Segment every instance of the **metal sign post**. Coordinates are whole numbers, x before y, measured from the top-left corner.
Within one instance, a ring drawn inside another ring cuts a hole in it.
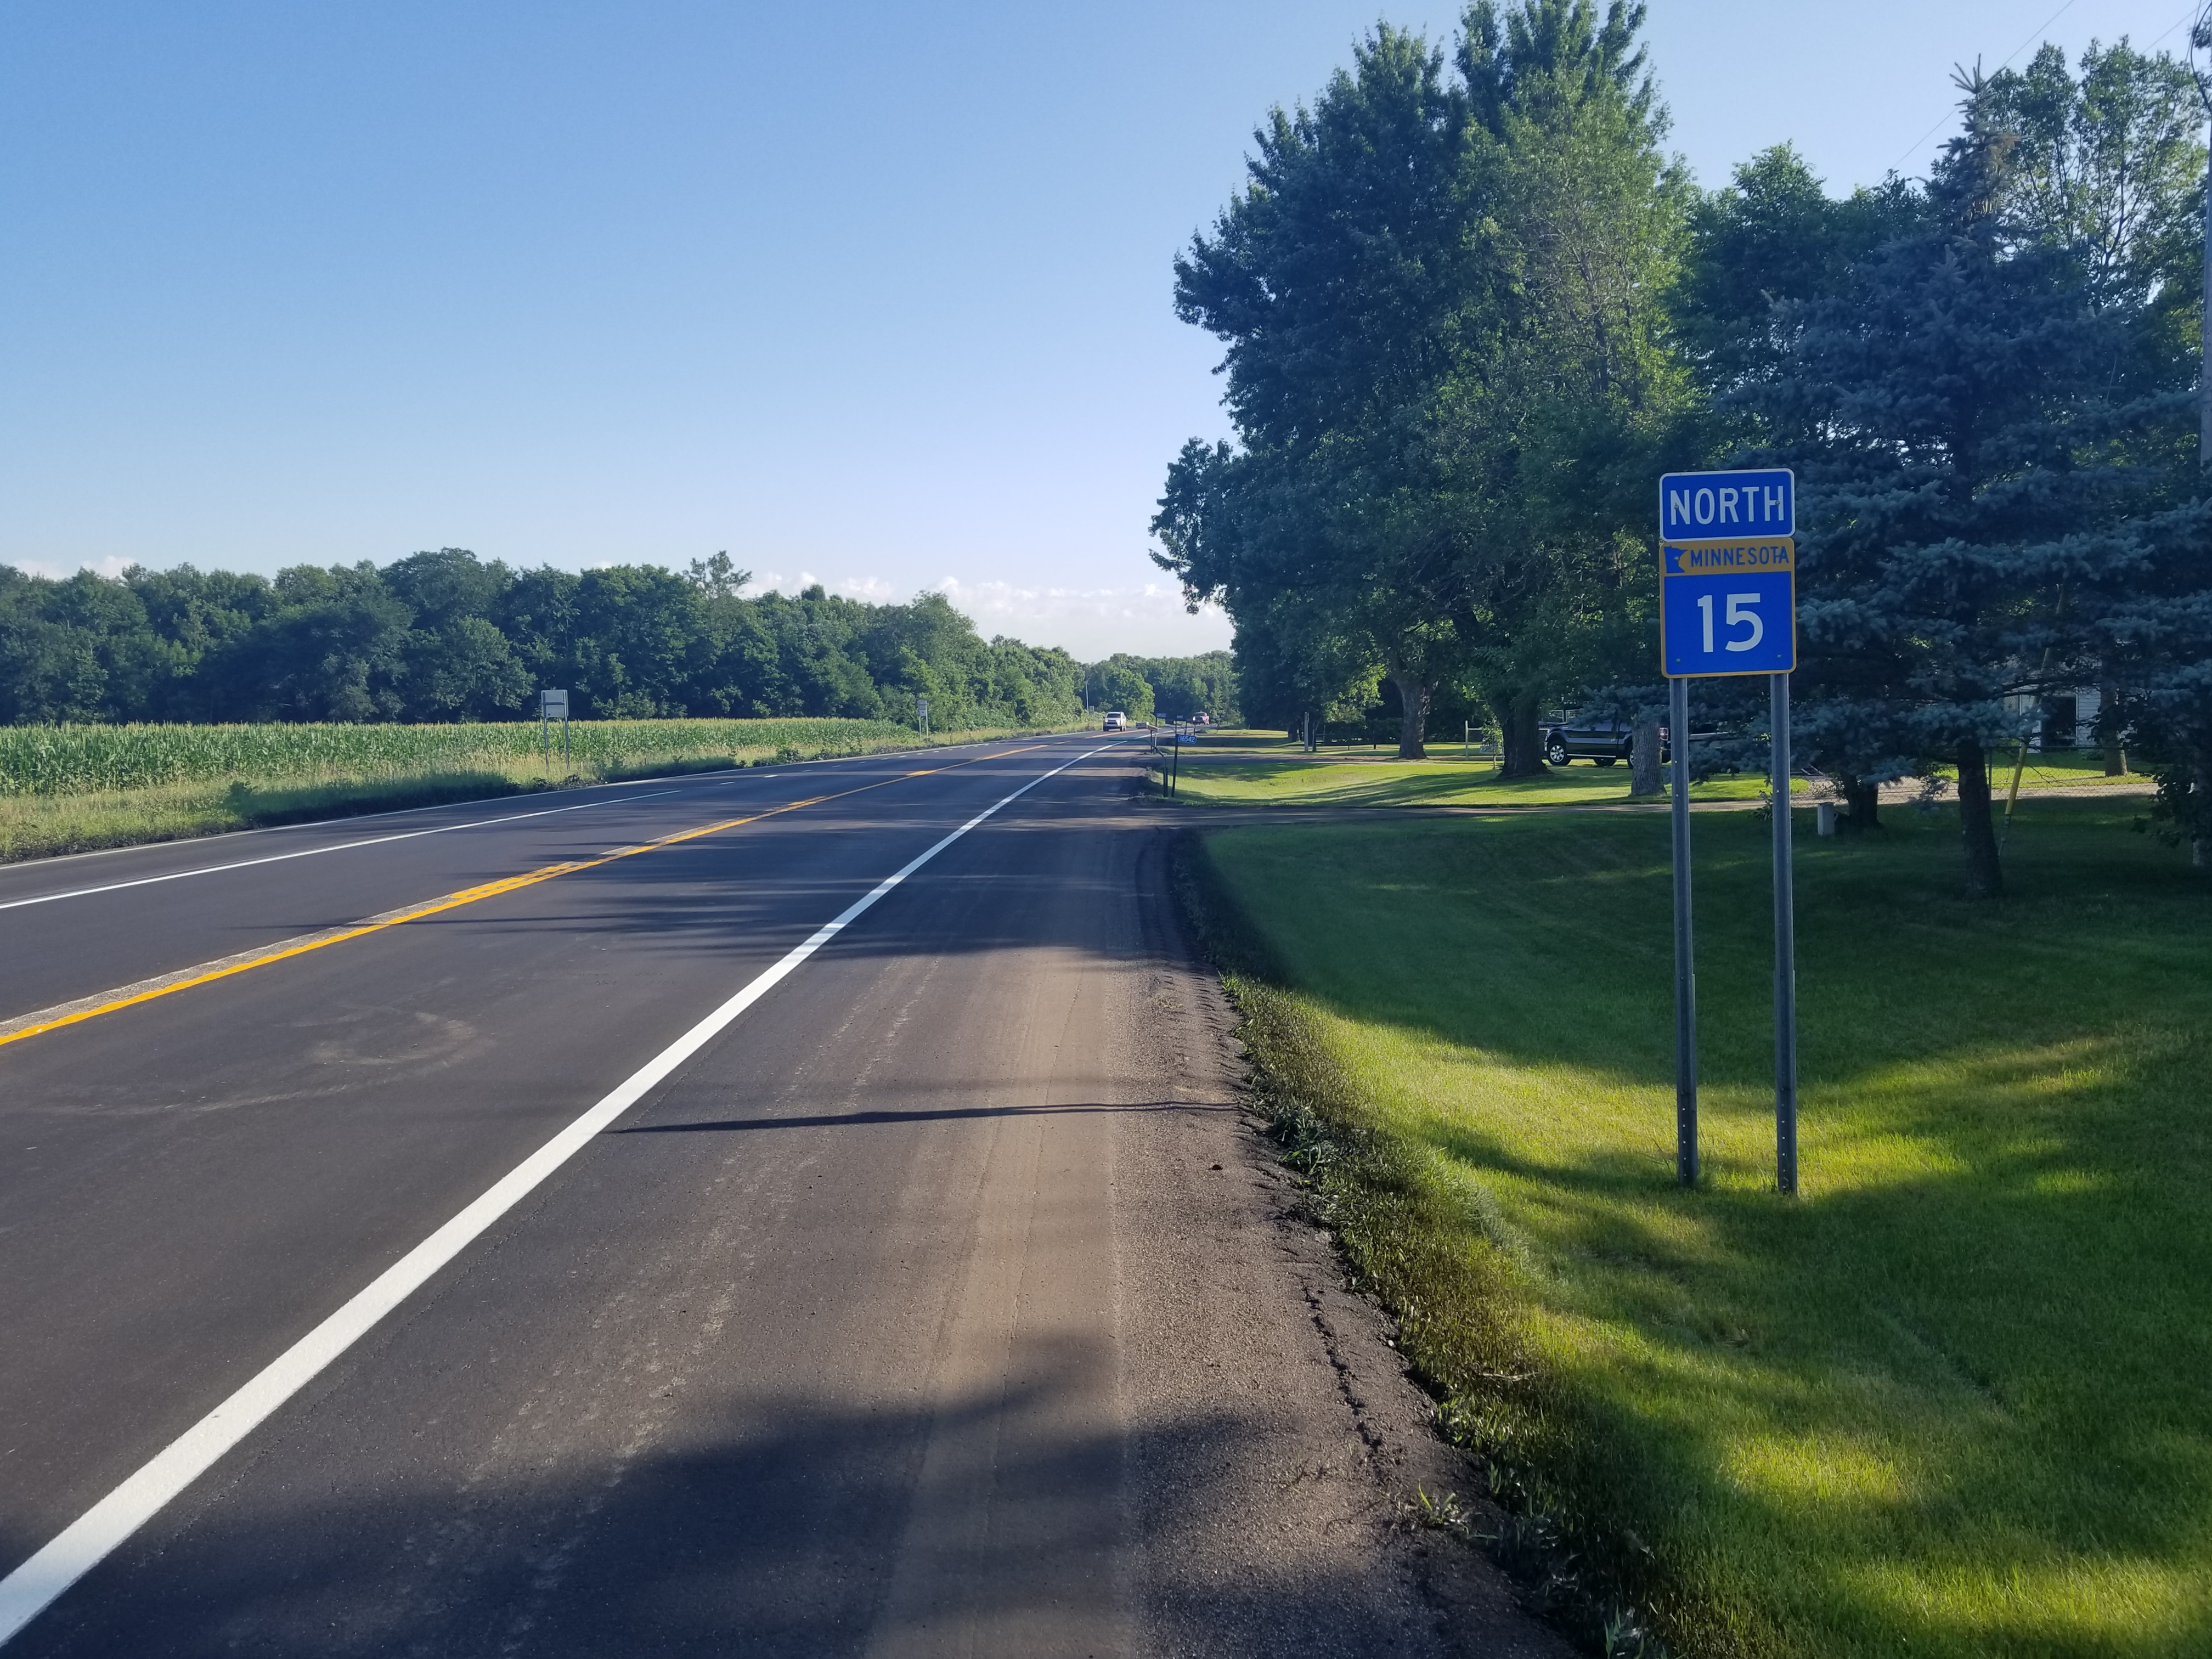
[[[1793,829],[1790,809],[1790,748],[1789,675],[1779,672],[1771,676],[1774,938],[1775,1079],[1778,1188],[1786,1195],[1797,1192],[1797,1086],[1794,943]]]
[[[1687,678],[1670,680],[1669,740],[1671,760],[1671,806],[1674,931],[1675,1079],[1677,1117],[1677,1171],[1679,1184],[1694,1187],[1699,1176],[1694,951],[1692,941],[1688,751],[1689,723]]]
[[[1694,969],[1692,938],[1687,759],[1689,739],[1688,680],[1764,673],[1770,680],[1772,737],[1775,1059],[1778,1188],[1787,1194],[1798,1189],[1791,766],[1788,676],[1796,668],[1794,475],[1785,469],[1666,475],[1661,481],[1661,621],[1662,672],[1669,678],[1675,954],[1678,1180],[1693,1185],[1698,1175]]]
[[[929,705],[927,696],[917,696],[917,720],[919,734],[924,736],[929,735]]]

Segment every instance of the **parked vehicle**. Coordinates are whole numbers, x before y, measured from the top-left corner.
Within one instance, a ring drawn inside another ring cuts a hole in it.
[[[1127,730],[1128,723],[1125,711],[1109,711],[1104,716],[1103,730],[1109,732]]]
[[[1541,732],[1543,756],[1551,765],[1565,766],[1575,758],[1589,758],[1602,768],[1630,757],[1633,736],[1632,726],[1620,720],[1571,720],[1545,727]]]
[[[1608,766],[1632,756],[1633,727],[1623,721],[1571,719],[1540,727],[1545,759],[1551,764],[1563,766],[1577,758],[1589,758],[1600,766]],[[1671,761],[1671,737],[1667,725],[1658,726],[1661,763]],[[1692,742],[1716,740],[1728,734],[1717,728],[1692,729]]]

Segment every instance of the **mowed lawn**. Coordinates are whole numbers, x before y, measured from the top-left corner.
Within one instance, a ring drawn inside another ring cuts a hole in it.
[[[1494,757],[1461,757],[1455,744],[1437,744],[1431,760],[1401,763],[1383,751],[1348,750],[1308,757],[1283,744],[1255,742],[1250,733],[1210,735],[1182,750],[1176,796],[1186,804],[1219,805],[1600,805],[1628,800],[1632,774],[1626,763],[1603,768],[1584,759],[1533,777],[1500,780]],[[2031,789],[2055,785],[2095,785],[2136,792],[2146,787],[2141,775],[2105,778],[2100,763],[2070,753],[2031,757],[2021,773],[2023,787]],[[1692,783],[1693,800],[1757,800],[1766,790],[1765,772],[1717,775]],[[2008,762],[1994,769],[1994,783],[2001,795],[2010,787],[2013,769]],[[1802,798],[1818,793],[1811,779],[1794,779],[1792,793]]]
[[[1382,757],[1211,756],[1201,747],[1184,749],[1176,787],[1178,799],[1189,805],[1596,805],[1628,800],[1632,774],[1625,763],[1605,768],[1582,761],[1536,777],[1500,781],[1494,758],[1464,759],[1441,752],[1428,761],[1404,762]],[[1757,799],[1764,789],[1764,777],[1740,775],[1694,784],[1696,799]]]
[[[2212,1638],[2212,884],[2130,822],[2139,803],[2063,800],[2023,804],[2006,854],[2013,896],[1992,905],[1960,901],[1956,816],[1890,811],[1891,828],[1864,842],[1797,839],[1803,1196],[1773,1194],[1769,861],[1764,827],[1748,814],[1700,817],[1697,862],[1706,1186],[1687,1194],[1674,1186],[1669,895],[1664,817],[1564,816],[1234,830],[1206,843],[1215,871],[1352,1068],[1378,1122],[1425,1150],[1431,1179],[1458,1196],[1467,1249],[1497,1252],[1530,1351],[1574,1409],[1577,1495],[1648,1542],[1719,1649],[1814,1655],[2206,1656]]]

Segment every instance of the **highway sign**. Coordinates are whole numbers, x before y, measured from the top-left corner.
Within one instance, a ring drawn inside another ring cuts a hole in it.
[[[1749,537],[1794,537],[1794,473],[1787,468],[1665,474],[1661,480],[1661,533],[1662,539],[1706,540]]]
[[[1688,750],[1692,734],[1687,682],[1689,678],[1762,674],[1769,676],[1772,732],[1771,792],[1774,862],[1777,1181],[1782,1193],[1797,1192],[1796,1064],[1789,676],[1796,665],[1794,474],[1784,469],[1664,475],[1661,482],[1661,605],[1662,672],[1668,678],[1674,754],[1671,781],[1675,933],[1677,1179],[1686,1187],[1698,1182],[1695,990],[1692,933]]]
[[[1671,678],[1793,672],[1796,666],[1794,599],[1795,547],[1788,537],[1730,542],[1662,543],[1661,600],[1663,674]]]

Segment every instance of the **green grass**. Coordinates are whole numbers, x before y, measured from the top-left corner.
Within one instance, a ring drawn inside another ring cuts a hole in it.
[[[1427,761],[1400,762],[1382,752],[1356,750],[1308,757],[1276,752],[1240,733],[1225,741],[1211,738],[1183,750],[1176,796],[1188,804],[1212,805],[1594,805],[1629,800],[1630,771],[1626,763],[1607,768],[1581,760],[1534,778],[1499,780],[1493,757],[1460,758],[1444,744]],[[2104,782],[2132,790],[2145,787],[2141,775],[2104,779],[2100,764],[2079,755],[2033,756],[2023,775],[2024,787]],[[1756,800],[1765,790],[1763,773],[1714,777],[1692,785],[1694,800]],[[2010,787],[2012,767],[2008,759],[1992,770],[2000,799]],[[1793,794],[1812,794],[1816,786],[1802,778],[1795,781]]]
[[[1553,769],[1540,777],[1500,781],[1494,760],[1442,758],[1412,763],[1369,757],[1218,757],[1186,748],[1176,791],[1178,798],[1192,805],[1595,805],[1629,799],[1629,769],[1626,763],[1603,769],[1585,762]],[[1692,786],[1693,799],[1757,799],[1764,788],[1763,778],[1751,775],[1717,778]]]
[[[1877,840],[1798,842],[1803,1197],[1771,1191],[1770,878],[1761,825],[1729,814],[1698,823],[1705,1188],[1673,1185],[1669,901],[1665,821],[1611,815],[1251,828],[1212,837],[1206,864],[1285,994],[1248,982],[1256,1054],[1274,1089],[1312,1093],[1339,1137],[1370,1135],[1391,1154],[1366,1199],[1339,1180],[1334,1201],[1354,1261],[1400,1309],[1407,1350],[1451,1400],[1445,1419],[1644,1598],[1680,1651],[1821,1656],[2185,1656],[2212,1650],[2212,888],[2130,822],[2124,802],[2024,804],[2008,851],[2013,898],[1979,907],[1961,901],[1954,815],[1901,813]]]
[[[560,781],[594,783],[661,773],[811,759],[990,738],[997,731],[944,734],[925,744],[910,730],[885,722],[837,720],[573,721],[565,764],[556,730],[550,773],[535,723],[434,725],[84,726],[0,727],[0,861],[520,793]]]
[[[2101,752],[2086,750],[2027,753],[2022,770],[2025,783],[2087,783],[2108,781]],[[2000,744],[1993,752],[1990,765],[1993,782],[1999,787],[2008,784],[2014,767],[2020,758],[2014,748]],[[2139,769],[2110,777],[2109,781],[2118,784],[2131,778],[2139,782],[2143,775]]]

